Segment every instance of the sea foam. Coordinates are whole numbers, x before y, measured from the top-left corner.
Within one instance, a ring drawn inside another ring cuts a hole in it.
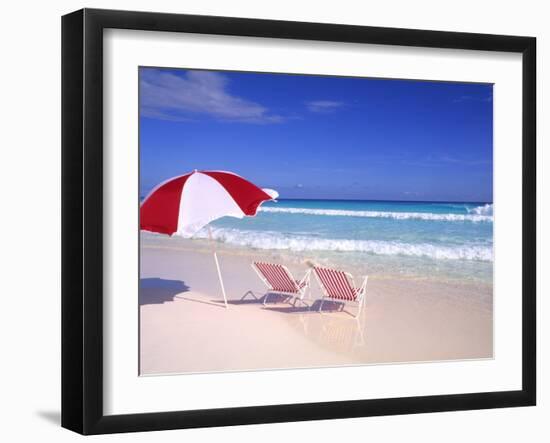
[[[214,239],[228,244],[258,249],[301,251],[330,251],[370,253],[380,255],[397,255],[423,257],[435,259],[493,261],[492,247],[485,245],[460,245],[455,246],[441,245],[435,245],[427,243],[409,243],[394,241],[317,238],[308,236],[283,234],[271,231],[257,231],[223,228],[214,228],[211,233]],[[197,237],[207,238],[207,231],[198,232]]]
[[[270,213],[305,214],[306,215],[331,216],[361,217],[374,218],[389,218],[399,220],[420,220],[437,221],[460,222],[493,222],[492,209],[492,205],[485,205],[477,208],[473,208],[468,214],[454,214],[448,213],[444,214],[434,213],[412,212],[397,212],[375,211],[353,210],[325,209],[298,208],[288,207],[261,207],[259,211]],[[486,207],[490,206],[490,213]]]
[[[493,204],[491,204],[487,203],[487,204],[470,209],[467,210],[470,214],[486,216],[493,216]]]

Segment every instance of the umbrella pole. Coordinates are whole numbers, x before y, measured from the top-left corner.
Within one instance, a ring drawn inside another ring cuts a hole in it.
[[[218,276],[222,292],[224,298],[225,308],[227,308],[228,307],[226,294],[225,290],[222,276],[216,251],[215,246],[213,242],[213,240],[210,226],[208,226],[208,230],[209,238],[213,246],[214,251],[213,252],[214,257],[216,265]]]

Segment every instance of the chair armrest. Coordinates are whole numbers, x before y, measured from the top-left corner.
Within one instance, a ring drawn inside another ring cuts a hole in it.
[[[303,277],[300,281],[300,284],[305,282],[309,283],[311,273],[311,269],[308,269]]]
[[[363,280],[363,281],[359,289],[359,291],[363,296],[365,292],[368,280],[368,275],[364,275],[366,276],[362,276]]]

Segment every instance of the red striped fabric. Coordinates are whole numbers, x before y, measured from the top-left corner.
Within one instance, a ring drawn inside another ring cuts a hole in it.
[[[336,299],[354,301],[357,296],[357,289],[352,286],[345,272],[328,268],[314,267],[315,272],[326,292],[326,296]]]
[[[167,182],[162,185],[143,202],[140,208],[140,229],[155,232],[171,235],[177,231],[180,204],[183,187],[191,174],[187,174],[176,178]]]
[[[291,278],[286,270],[282,265],[260,262],[254,262],[255,267],[257,268],[267,281],[271,287],[272,290],[275,291],[296,294],[305,284],[305,283],[299,286],[295,280]]]
[[[176,233],[183,236],[191,236],[205,224],[197,223],[206,220],[210,221],[225,215],[241,217],[241,215],[254,216],[262,202],[272,200],[272,196],[245,179],[233,173],[221,171],[195,171],[191,173],[169,179],[156,187],[146,198],[140,206],[140,229],[148,231],[172,235]],[[199,174],[204,178],[208,177],[216,182],[225,192],[220,189],[209,180],[210,185],[206,189],[217,189],[215,199],[209,199],[209,195],[205,195],[197,185],[186,188],[190,191],[182,195],[185,185],[190,186],[191,181],[186,181],[195,174]],[[214,212],[205,218],[201,220],[201,211],[208,212],[204,206],[187,205],[185,212],[180,212],[182,197],[191,201],[203,198],[209,202],[209,210]],[[235,203],[243,213],[235,210]],[[226,215],[227,210],[231,213]]]
[[[221,184],[231,196],[245,214],[249,216],[253,216],[255,215],[260,204],[267,200],[271,200],[271,197],[255,185],[243,178],[235,174],[221,171],[200,171],[200,172],[213,178]]]

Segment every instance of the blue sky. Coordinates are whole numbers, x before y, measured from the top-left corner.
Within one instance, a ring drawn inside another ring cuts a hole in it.
[[[492,201],[493,160],[492,111],[492,85],[418,81],[171,69],[140,68],[140,194],[145,194],[156,184],[170,177],[196,169],[217,169],[234,171],[260,186],[276,189],[283,198],[358,199],[444,201]]]

